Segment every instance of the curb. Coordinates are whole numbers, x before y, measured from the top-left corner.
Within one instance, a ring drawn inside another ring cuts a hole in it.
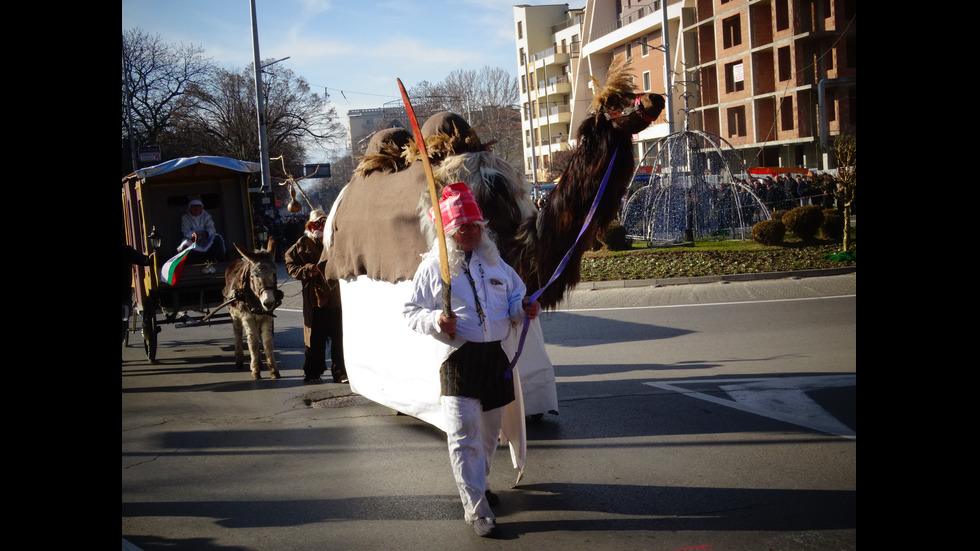
[[[651,286],[655,287],[673,285],[738,282],[750,281],[829,276],[856,273],[856,266],[849,267],[775,272],[732,274],[728,274],[712,276],[706,276],[628,280],[581,282],[572,289],[573,291],[645,287]]]

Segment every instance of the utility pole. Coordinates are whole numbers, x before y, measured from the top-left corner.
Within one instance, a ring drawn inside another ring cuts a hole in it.
[[[667,4],[667,0],[661,0],[662,22],[662,47],[665,59],[664,66],[664,78],[666,90],[666,118],[668,135],[672,134],[674,130],[673,98],[671,78],[672,71],[670,66],[671,62],[669,44],[669,34]]]
[[[255,0],[250,0],[253,50],[254,58],[254,74],[258,121],[259,145],[261,158],[262,182],[260,191],[271,191],[271,184],[270,167],[264,108],[264,99],[262,91],[261,69],[256,15]]]
[[[530,132],[529,140],[531,148],[531,161],[533,177],[533,189],[537,191],[538,187],[537,166],[534,140],[534,122],[536,117],[534,111],[535,111],[531,102],[531,83],[528,70],[528,64],[530,57],[526,52],[522,54],[524,62],[525,77],[525,81],[527,89],[528,107],[528,116]],[[527,48],[527,43],[524,47]]]
[[[660,0],[662,16],[662,37],[661,46],[653,46],[648,43],[646,39],[634,41],[638,44],[648,48],[657,50],[664,53],[665,110],[664,113],[667,126],[667,135],[674,133],[674,123],[672,85],[671,79],[672,71],[670,67],[671,61],[670,57],[668,15],[667,8],[667,0]]]

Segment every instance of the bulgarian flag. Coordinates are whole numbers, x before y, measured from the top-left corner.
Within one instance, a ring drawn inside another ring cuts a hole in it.
[[[193,244],[165,262],[161,270],[161,280],[168,285],[175,286],[182,272],[187,255],[196,248],[196,243]]]

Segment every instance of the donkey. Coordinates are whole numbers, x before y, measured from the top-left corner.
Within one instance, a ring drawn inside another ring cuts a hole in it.
[[[230,301],[228,306],[234,330],[236,368],[244,370],[243,331],[248,341],[252,379],[261,379],[260,340],[265,352],[271,378],[276,379],[281,378],[275,361],[273,341],[274,327],[274,310],[282,303],[283,293],[277,286],[277,269],[275,263],[275,241],[270,238],[264,250],[246,251],[235,242],[235,247],[242,257],[231,263],[226,270],[223,296]]]

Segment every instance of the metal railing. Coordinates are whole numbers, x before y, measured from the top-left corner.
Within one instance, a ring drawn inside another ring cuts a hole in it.
[[[660,11],[660,6],[663,0],[656,0],[650,5],[646,6],[642,6],[636,11],[629,13],[618,19],[614,23],[598,29],[591,34],[590,39],[595,40],[605,35],[613,32],[642,18]]]

